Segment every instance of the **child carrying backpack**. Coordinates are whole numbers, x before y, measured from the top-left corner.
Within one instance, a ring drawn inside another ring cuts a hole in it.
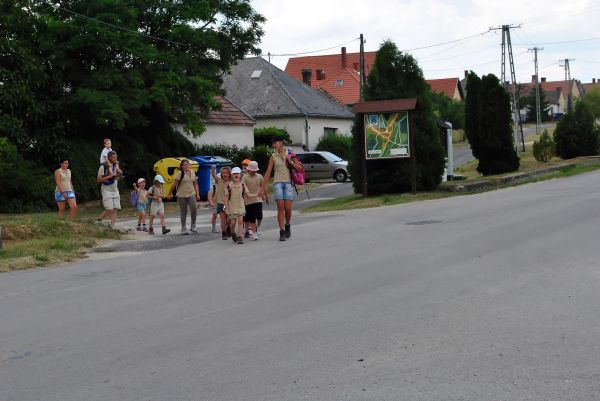
[[[144,178],[139,178],[136,183],[132,184],[134,189],[131,193],[130,198],[131,205],[136,208],[138,212],[138,218],[137,231],[142,231],[147,232],[148,230],[146,226],[146,212],[147,192],[145,188],[146,182]]]

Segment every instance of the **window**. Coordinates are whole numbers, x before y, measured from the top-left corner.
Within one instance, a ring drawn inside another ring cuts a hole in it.
[[[316,79],[319,80],[324,80],[326,76],[325,71],[321,69],[317,69],[319,70],[316,70]]]
[[[335,86],[338,87],[342,87],[344,83],[344,80],[342,79],[337,79],[335,83]]]
[[[337,128],[329,127],[324,127],[324,137],[326,138],[337,134],[338,129]]]
[[[251,79],[256,79],[260,78],[261,74],[262,74],[262,70],[254,70],[251,75]]]

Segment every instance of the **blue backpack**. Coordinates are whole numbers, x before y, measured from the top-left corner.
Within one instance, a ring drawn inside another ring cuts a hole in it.
[[[130,202],[132,206],[132,207],[136,208],[138,203],[138,193],[137,189],[134,189],[130,194]]]

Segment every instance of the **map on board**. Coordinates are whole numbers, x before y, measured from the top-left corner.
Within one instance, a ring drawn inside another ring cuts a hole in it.
[[[367,159],[410,157],[409,144],[409,136],[408,111],[403,112],[385,113],[365,113],[365,137],[366,155]]]

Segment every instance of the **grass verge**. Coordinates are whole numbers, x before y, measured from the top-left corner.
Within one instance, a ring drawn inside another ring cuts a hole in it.
[[[59,219],[53,214],[42,214],[14,215],[9,216],[5,215],[0,217],[0,224],[2,231],[3,245],[0,251],[0,272],[20,270],[44,266],[61,262],[75,260],[84,256],[87,249],[93,247],[99,239],[116,239],[120,237],[119,232],[103,225],[95,224],[90,220],[85,219],[80,221],[71,222]]]
[[[401,204],[420,201],[446,198],[450,197],[471,195],[495,189],[517,186],[550,179],[562,178],[569,177],[600,169],[600,161],[595,163],[564,167],[557,171],[546,174],[533,177],[517,182],[512,182],[489,189],[466,192],[450,192],[441,190],[426,192],[420,192],[415,195],[406,193],[400,194],[390,194],[375,196],[364,198],[360,195],[352,195],[338,198],[322,202],[318,204],[310,206],[302,210],[303,213],[308,213],[357,209],[369,208]]]

